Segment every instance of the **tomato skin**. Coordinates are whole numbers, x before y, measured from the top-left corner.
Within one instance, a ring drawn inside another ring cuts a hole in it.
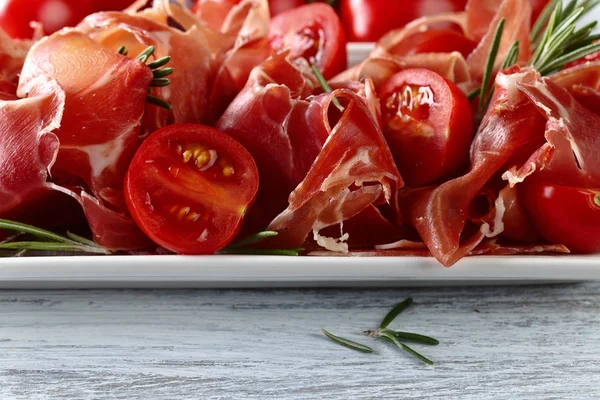
[[[389,51],[396,55],[410,55],[422,53],[448,53],[456,51],[460,52],[465,58],[474,50],[478,43],[469,39],[463,34],[451,29],[431,29],[426,31],[413,34],[403,40],[395,47]]]
[[[180,254],[211,254],[223,248],[233,239],[240,229],[247,210],[253,203],[257,193],[259,179],[257,167],[248,151],[239,143],[224,133],[211,127],[197,124],[174,124],[155,131],[143,142],[133,159],[126,176],[124,186],[126,203],[133,218],[143,232],[158,245]]]
[[[134,0],[7,0],[0,3],[0,27],[14,38],[31,39],[34,33],[29,23],[33,21],[42,23],[45,34],[50,34],[66,26],[75,26],[88,15],[98,11],[121,10],[132,4]]]
[[[304,57],[310,62],[310,58],[314,57],[316,65],[327,79],[332,77],[345,70],[347,66],[346,39],[344,31],[340,20],[332,7],[323,3],[313,3],[283,12],[272,19],[268,38],[272,48],[277,51],[290,47],[292,52],[292,57]]]
[[[395,74],[379,88],[378,93],[381,105],[384,134],[403,178],[408,186],[417,187],[432,183],[457,171],[468,159],[468,154],[473,134],[473,122],[470,104],[466,96],[456,85],[435,72],[424,69],[406,69]]]
[[[400,28],[415,19],[423,16],[447,12],[464,10],[467,0],[417,0],[413,1],[391,0],[340,0],[340,14],[346,30],[348,41],[369,42],[378,40],[390,30]]]
[[[600,252],[600,206],[594,202],[594,198],[600,191],[526,181],[518,185],[519,193],[529,217],[540,233],[547,241],[553,244],[563,244],[573,252],[580,253],[595,253]]]

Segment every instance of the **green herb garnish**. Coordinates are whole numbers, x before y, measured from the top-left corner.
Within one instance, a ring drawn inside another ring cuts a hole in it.
[[[434,362],[416,351],[402,341],[408,341],[421,344],[432,345],[438,345],[439,341],[431,337],[414,333],[395,331],[387,328],[396,318],[400,314],[410,306],[413,301],[411,297],[393,307],[383,319],[378,329],[362,331],[366,334],[374,338],[383,340],[393,344],[400,349],[407,352],[425,363],[432,366]],[[335,342],[354,350],[371,353],[373,349],[363,344],[352,341],[332,334],[321,328],[322,333]]]

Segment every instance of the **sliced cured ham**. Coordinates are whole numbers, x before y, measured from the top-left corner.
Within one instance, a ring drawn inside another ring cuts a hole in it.
[[[532,7],[529,0],[502,0],[499,5],[497,0],[470,0],[466,6],[466,34],[480,43],[467,59],[472,77],[477,80],[482,79],[498,23],[504,18],[505,24],[494,67],[494,71],[498,71],[514,42],[519,41],[519,50],[518,62],[528,62],[531,56],[529,36],[530,32]]]
[[[172,56],[169,66],[178,72],[168,77],[171,82],[169,86],[153,89],[152,94],[171,103],[173,110],[168,110],[149,104],[144,123],[144,128],[148,133],[169,124],[182,122],[203,123],[209,120],[209,97],[210,83],[213,76],[213,59],[204,32],[194,27],[184,32],[143,16],[112,12],[91,14],[78,27],[104,47],[114,52],[121,46],[126,46],[130,57],[134,57],[150,44],[156,49],[151,60],[166,56]]]
[[[41,40],[31,50],[25,62],[18,90],[19,96],[26,97],[39,90],[39,77],[45,77],[56,80],[65,92],[65,106],[60,127],[54,131],[60,143],[60,150],[52,169],[58,174],[79,177],[97,197],[116,206],[121,205],[120,194],[124,175],[138,145],[140,127],[145,107],[145,99],[152,76],[151,70],[139,60],[132,60],[108,50],[81,33],[74,31],[63,31]]]
[[[600,146],[600,138],[597,134],[596,128],[600,123],[600,117],[581,105],[567,90],[559,86],[548,78],[542,78],[531,71],[527,76],[518,83],[518,88],[547,119],[545,136],[547,143],[540,147],[520,169],[513,168],[504,175],[511,185],[521,182],[529,176],[535,173],[534,179],[542,179],[556,184],[580,187],[600,187],[600,156],[597,150]]]
[[[257,224],[264,228],[275,216],[286,208],[288,195],[303,179],[320,151],[328,135],[324,122],[327,117],[326,112],[319,102],[309,102],[304,99],[311,94],[317,83],[305,60],[290,61],[287,53],[280,53],[254,69],[246,86],[229,106],[216,125],[217,129],[227,133],[246,147],[256,162],[260,175],[260,185],[258,197],[253,212],[258,220]]]
[[[574,96],[577,101],[598,115],[600,115],[600,60],[577,65],[554,74],[550,77],[553,82],[566,89]]]
[[[16,83],[19,74],[23,65],[26,56],[33,43],[32,41],[26,40],[20,40],[11,38],[7,33],[0,29],[0,77],[8,82]]]
[[[535,111],[535,107],[524,94],[520,92],[517,85],[532,71],[521,71],[517,66],[498,74],[493,100],[473,142],[471,149],[471,165],[469,171],[463,176],[446,182],[435,188],[428,188],[412,191],[403,196],[403,211],[410,222],[415,227],[434,256],[445,266],[450,266],[474,249],[484,238],[488,232],[482,232],[481,227],[468,221],[469,211],[474,201],[489,180],[506,170],[507,165],[520,165],[544,141],[543,136],[545,119]]]
[[[268,229],[279,232],[275,242],[280,245],[295,247],[301,246],[311,232],[314,240],[321,246],[329,250],[347,252],[348,248],[347,242],[348,234],[343,234],[339,239],[322,236],[319,232],[324,228],[338,224],[355,216],[382,198],[396,210],[396,192],[404,184],[384,138],[376,122],[362,99],[353,92],[342,88],[330,94],[322,95],[317,100],[325,110],[324,117],[333,109],[331,102],[337,97],[346,107],[337,119],[324,119],[329,136],[323,148],[305,178],[289,197],[289,207],[270,224]]]
[[[51,169],[55,162],[59,148],[59,141],[53,131],[60,127],[65,105],[65,94],[55,80],[42,76],[35,81],[38,90],[27,99],[13,100],[0,100],[0,118],[3,122],[0,126],[0,216],[6,216],[9,212],[14,213],[20,207],[25,206],[50,189],[47,182]]]

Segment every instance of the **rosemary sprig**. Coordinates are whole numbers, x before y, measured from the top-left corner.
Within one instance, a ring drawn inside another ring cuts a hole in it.
[[[480,95],[479,114],[483,115],[487,109],[493,93],[493,85],[490,89],[490,84],[501,40],[506,19],[502,18],[497,25],[493,39],[491,48],[486,63],[479,95]]]
[[[0,229],[8,230],[32,236],[39,239],[38,241],[16,241],[14,240],[22,235],[16,235],[9,239],[0,243],[0,250],[38,251],[71,252],[76,252],[98,254],[112,254],[109,250],[101,247],[92,241],[70,232],[67,232],[67,237],[58,235],[53,232],[26,224],[8,220],[0,219]]]
[[[327,93],[331,93],[332,91],[331,87],[330,87],[319,68],[314,64],[312,64],[311,67],[312,71],[324,92]],[[343,112],[344,108],[341,104],[337,98],[333,98],[332,102],[336,107],[339,111]]]
[[[412,304],[412,298],[408,298],[395,306],[386,315],[381,322],[380,327],[376,329],[362,331],[366,334],[376,339],[380,339],[391,343],[429,365],[434,365],[433,361],[419,353],[401,341],[408,341],[421,344],[432,345],[438,345],[439,341],[431,337],[414,333],[396,331],[386,328],[395,318]],[[322,332],[330,339],[337,343],[358,351],[372,352],[374,350],[367,346],[332,334],[323,329]]]
[[[257,249],[247,248],[246,246],[257,243],[270,237],[278,236],[278,232],[272,231],[263,231],[249,236],[229,245],[223,249],[217,252],[217,254],[226,255],[265,255],[288,256],[297,256],[305,250],[303,248],[291,249]]]
[[[148,63],[148,61],[155,51],[155,46],[149,46],[137,56],[135,58],[148,66],[153,71],[153,78],[149,86],[158,88],[170,85],[171,81],[166,77],[172,74],[175,70],[171,67],[165,67],[171,60],[171,56],[165,56]],[[167,101],[158,97],[148,94],[146,97],[146,101],[151,104],[155,105],[168,110],[172,110],[172,105]],[[118,48],[118,54],[126,56],[128,52],[124,45]]]
[[[572,0],[563,7],[562,1],[556,2],[546,24],[541,39],[534,43],[535,49],[530,64],[536,68],[541,75],[547,75],[560,70],[569,63],[600,50],[600,43],[594,43],[600,36],[591,34],[597,23],[592,21],[576,31],[576,23],[588,12],[599,4],[600,0],[585,0],[581,2],[577,0]]]
[[[321,332],[330,339],[335,342],[339,344],[348,348],[362,352],[371,353],[375,350],[365,345],[334,335],[321,327]]]

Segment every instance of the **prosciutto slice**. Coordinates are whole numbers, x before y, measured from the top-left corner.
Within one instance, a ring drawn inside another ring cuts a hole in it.
[[[177,72],[168,77],[171,81],[169,86],[153,89],[152,95],[159,97],[171,103],[173,107],[171,111],[149,104],[144,123],[145,130],[150,133],[157,129],[172,123],[206,123],[210,120],[209,99],[210,83],[214,75],[213,55],[207,45],[208,41],[204,31],[194,27],[184,32],[145,16],[114,12],[91,14],[78,27],[107,49],[114,52],[122,45],[126,47],[130,57],[134,57],[150,44],[156,48],[152,60],[169,55],[171,59],[169,65]]]
[[[340,99],[345,108],[341,116],[335,120],[325,119],[325,126],[329,134],[326,143],[305,178],[289,197],[289,207],[270,224],[268,229],[280,232],[275,241],[279,245],[295,247],[301,246],[311,232],[316,243],[329,250],[347,252],[348,248],[347,242],[348,234],[344,234],[338,239],[325,237],[318,233],[324,228],[338,224],[355,216],[382,198],[396,210],[396,193],[403,183],[381,131],[364,101],[355,93],[346,89],[339,89],[330,94],[322,95],[314,100],[320,104],[326,113],[333,108],[331,103],[334,98]]]
[[[65,92],[65,105],[60,127],[54,131],[60,143],[60,150],[52,169],[57,175],[76,177],[86,184],[97,197],[118,207],[122,205],[121,195],[122,181],[127,168],[139,143],[138,137],[145,106],[145,98],[153,73],[140,61],[126,58],[113,51],[107,50],[81,33],[74,31],[62,31],[39,41],[31,50],[25,62],[18,90],[19,96],[26,97],[39,90],[39,77],[45,77],[56,80]]]
[[[501,19],[505,18],[505,24],[497,55],[494,71],[498,71],[514,42],[520,41],[518,62],[527,62],[531,57],[529,36],[530,32],[532,7],[530,0],[502,0],[499,5],[497,0],[470,0],[467,4],[466,32],[468,36],[480,42],[467,59],[472,77],[477,80],[481,80],[483,76],[487,59],[492,45],[496,29]]]
[[[304,60],[290,61],[287,53],[280,53],[254,69],[246,86],[229,106],[216,125],[218,129],[230,135],[246,147],[256,161],[261,179],[258,198],[253,210],[254,215],[260,228],[264,228],[275,216],[286,208],[288,195],[303,179],[320,151],[328,135],[324,125],[325,111],[319,102],[311,102],[304,100],[313,90],[317,83],[308,66]]]
[[[38,89],[30,98],[15,100],[0,100],[0,118],[3,122],[0,126],[0,216],[6,216],[9,212],[14,214],[19,207],[25,206],[50,189],[47,182],[51,169],[55,162],[59,147],[59,140],[53,131],[59,128],[65,105],[65,93],[58,85],[56,81],[46,77],[39,77],[35,82]]]
[[[550,77],[553,82],[566,89],[572,94],[577,101],[598,115],[600,115],[600,61],[589,62],[569,68],[554,74]]]
[[[518,82],[518,88],[547,119],[545,138],[547,142],[534,152],[521,169],[512,168],[504,175],[511,185],[521,182],[529,176],[535,173],[534,179],[549,181],[556,184],[580,187],[594,188],[600,186],[600,155],[597,150],[600,146],[600,138],[597,133],[596,127],[600,126],[600,117],[578,103],[569,91],[559,86],[548,78],[542,78],[530,71],[526,78]]]
[[[0,75],[5,81],[9,82],[16,83],[26,56],[33,43],[32,41],[24,40],[19,40],[11,38],[7,33],[0,29]]]
[[[505,171],[508,165],[520,165],[543,143],[544,119],[525,95],[519,91],[517,84],[523,80],[530,71],[521,71],[517,66],[500,73],[497,77],[494,97],[473,142],[471,149],[471,165],[469,171],[461,177],[448,181],[436,188],[426,188],[412,191],[402,196],[403,211],[410,222],[415,227],[433,255],[445,266],[450,266],[474,249],[484,238],[488,234],[494,236],[498,234],[494,226],[489,226],[482,231],[480,226],[468,222],[468,218],[473,202],[491,178]]]

